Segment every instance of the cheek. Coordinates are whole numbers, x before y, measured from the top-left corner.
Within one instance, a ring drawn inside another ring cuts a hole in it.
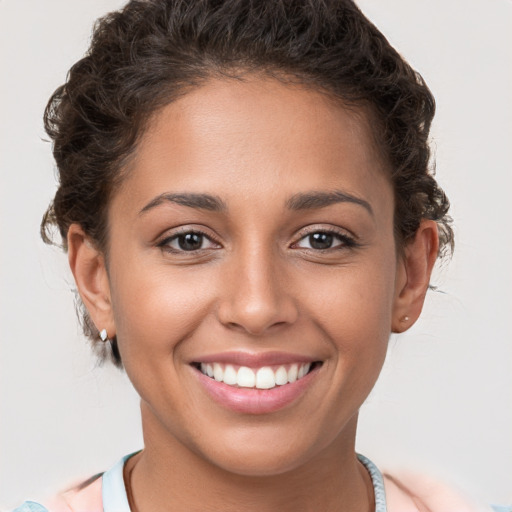
[[[154,352],[161,356],[163,351],[171,354],[172,349],[194,331],[202,321],[212,299],[212,291],[208,284],[208,272],[198,266],[193,270],[161,265],[156,266],[136,267],[132,265],[124,265],[112,280],[112,301],[120,350],[123,360],[131,356],[147,360]]]
[[[336,371],[344,382],[350,381],[366,391],[370,390],[377,378],[385,358],[391,330],[396,264],[392,250],[387,257],[385,251],[379,257],[368,259],[366,264],[336,269],[331,277],[327,276],[316,289],[316,293],[309,297],[312,314],[332,345],[337,355],[335,359]]]
[[[376,334],[380,332],[389,335],[394,294],[395,266],[394,261],[390,258],[387,262],[383,259],[376,259],[374,264],[356,266],[336,269],[331,275],[327,275],[321,282],[317,279],[317,285],[309,290],[316,290],[309,297],[323,324],[346,334],[348,339],[361,337],[367,332],[370,343],[373,337],[371,333]]]

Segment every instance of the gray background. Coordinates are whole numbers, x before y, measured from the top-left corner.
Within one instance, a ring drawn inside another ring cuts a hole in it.
[[[452,200],[458,246],[452,262],[436,273],[434,280],[443,293],[430,292],[422,318],[412,330],[391,340],[389,357],[379,382],[361,413],[358,449],[383,467],[408,467],[440,476],[488,502],[512,503],[512,347],[510,331],[512,276],[511,194],[512,92],[512,1],[502,0],[360,0],[359,5],[409,61],[422,72],[438,100],[438,113],[433,131],[439,180]],[[55,190],[54,171],[49,144],[43,141],[42,112],[49,95],[64,79],[68,67],[85,52],[93,20],[123,3],[117,0],[0,0],[0,508],[11,506],[28,497],[39,497],[72,481],[110,467],[122,455],[142,446],[137,398],[125,376],[111,367],[99,368],[79,332],[74,313],[70,279],[65,258],[57,249],[44,246],[37,235],[40,218]]]

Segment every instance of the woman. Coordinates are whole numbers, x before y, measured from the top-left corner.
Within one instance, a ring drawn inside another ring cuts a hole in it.
[[[351,2],[154,2],[132,2],[98,24],[89,54],[72,68],[67,83],[55,92],[45,117],[60,175],[60,187],[43,222],[43,237],[54,224],[59,228],[83,305],[85,331],[102,351],[123,367],[140,396],[145,445],[141,452],[125,458],[102,477],[94,478],[60,497],[49,510],[289,510],[473,510],[472,506],[450,491],[424,482],[382,475],[372,463],[354,450],[358,410],[373,386],[384,361],[390,333],[406,331],[419,317],[436,257],[452,244],[447,200],[429,172],[428,134],[434,111],[434,100],[425,84]]]

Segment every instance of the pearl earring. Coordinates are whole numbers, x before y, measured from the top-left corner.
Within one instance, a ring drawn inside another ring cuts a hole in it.
[[[103,342],[106,342],[108,340],[108,336],[107,331],[106,329],[102,329],[99,334],[100,338]]]
[[[408,317],[410,316],[404,316],[401,321],[404,322],[408,322],[410,318]]]

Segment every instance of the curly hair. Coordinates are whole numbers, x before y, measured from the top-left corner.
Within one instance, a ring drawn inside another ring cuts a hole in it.
[[[420,75],[412,69],[351,0],[132,0],[123,8],[100,19],[95,26],[89,51],[70,70],[66,82],[51,96],[45,112],[45,128],[53,142],[53,152],[59,172],[59,186],[54,199],[43,217],[41,233],[45,242],[52,243],[52,227],[58,227],[65,251],[68,228],[73,223],[79,223],[87,234],[103,251],[108,251],[107,210],[110,197],[123,178],[123,172],[152,114],[189,90],[214,77],[239,77],[249,73],[265,74],[284,81],[290,80],[323,91],[346,104],[369,108],[372,115],[374,135],[389,165],[395,200],[395,235],[399,249],[413,238],[423,218],[437,221],[440,238],[440,255],[453,250],[453,234],[448,216],[449,202],[434,178],[429,143],[429,132],[435,109],[434,98]],[[84,333],[97,341],[98,331],[81,305]],[[113,339],[113,362],[121,366],[117,342]]]

